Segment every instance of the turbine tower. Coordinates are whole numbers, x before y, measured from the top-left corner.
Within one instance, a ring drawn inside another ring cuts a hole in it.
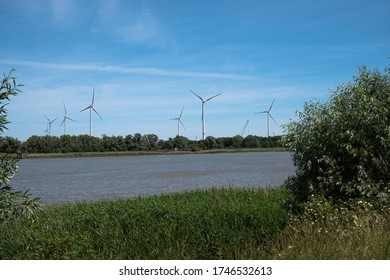
[[[68,119],[74,122],[76,122],[68,116],[67,113],[65,104],[63,102],[64,110],[64,116],[63,121],[60,126],[64,125],[64,135],[66,135],[66,120]]]
[[[205,140],[205,119],[204,104],[214,98],[222,94],[220,93],[215,95],[205,100],[201,97],[195,93],[190,89],[191,94],[192,93],[200,99],[202,103],[202,140]]]
[[[182,125],[185,130],[185,127],[181,120],[182,115],[183,113],[184,107],[183,107],[179,116],[179,117],[171,119],[169,120],[177,120],[178,122],[177,127],[178,125],[177,130],[178,128],[177,136],[180,136],[180,124]]]
[[[273,99],[273,103],[272,101],[271,105],[267,111],[258,112],[254,113],[257,114],[266,113],[267,115],[267,136],[269,137],[270,133],[269,135],[270,126],[269,121],[270,116],[277,126],[277,124],[275,120],[271,114],[271,110],[273,106],[275,99]]]
[[[94,107],[94,99],[95,89],[94,87],[93,92],[92,103],[87,107],[86,108],[81,110],[80,112],[84,111],[88,109],[90,110],[90,136],[92,136],[92,109],[100,118],[101,120],[102,118],[99,114]]]
[[[48,121],[48,123],[46,131],[43,132],[47,132],[48,136],[51,136],[51,124],[58,118],[56,118],[52,120],[51,120],[45,115],[44,115],[45,117]]]

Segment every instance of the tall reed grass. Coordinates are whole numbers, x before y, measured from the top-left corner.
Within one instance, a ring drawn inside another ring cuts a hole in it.
[[[227,188],[196,191],[134,199],[72,204],[48,208],[38,214],[35,222],[31,223],[21,220],[7,222],[0,225],[0,259],[6,259],[247,259],[257,257],[264,242],[284,228],[288,221],[288,213],[283,203],[290,198],[283,189],[265,189]]]

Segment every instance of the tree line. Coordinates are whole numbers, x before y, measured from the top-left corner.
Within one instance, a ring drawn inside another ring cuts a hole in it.
[[[5,137],[0,137],[0,153],[16,153],[19,151],[25,153],[61,153],[84,152],[108,152],[131,151],[147,151],[170,150],[193,151],[219,149],[261,148],[267,148],[282,147],[281,140],[281,136],[265,137],[250,135],[243,137],[239,135],[231,137],[221,137],[217,138],[209,136],[204,140],[194,141],[182,136],[178,136],[165,140],[159,139],[157,135],[153,134],[142,135],[138,132],[133,135],[119,136],[112,136],[102,135],[102,137],[96,137],[87,135],[69,136],[71,135],[55,136],[31,136],[25,141],[21,141],[15,138],[7,136]]]

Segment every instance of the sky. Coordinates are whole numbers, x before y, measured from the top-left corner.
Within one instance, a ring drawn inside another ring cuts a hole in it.
[[[99,137],[103,135],[156,134],[161,140],[177,136],[177,121],[171,120],[178,117],[183,107],[181,135],[193,140],[202,138],[201,101],[189,89],[205,99],[222,93],[205,104],[206,136],[229,137],[239,134],[267,136],[267,115],[254,113],[268,110],[275,98],[271,113],[277,124],[270,122],[270,135],[284,134],[283,125],[296,118],[296,112],[302,110],[304,103],[313,99],[326,100],[339,84],[350,82],[362,65],[383,72],[390,64],[390,0],[331,0],[323,1],[301,0],[288,1],[272,0],[200,0],[196,1],[172,0],[11,0],[1,0],[0,17],[1,38],[0,49],[0,71],[6,75],[14,66],[16,81],[23,84],[22,93],[12,98],[8,105],[9,128],[1,136],[11,136],[23,141],[33,135],[45,135],[47,127],[45,115],[51,120],[58,118],[52,125],[51,134],[55,136],[63,135],[64,103],[68,114],[75,122],[67,121],[67,135],[89,134],[89,112],[82,110],[91,104],[93,92],[95,88],[94,107],[103,119],[93,114],[93,135]]]

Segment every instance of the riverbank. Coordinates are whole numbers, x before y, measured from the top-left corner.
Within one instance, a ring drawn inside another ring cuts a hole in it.
[[[241,148],[237,149],[223,149],[201,150],[194,151],[186,150],[177,150],[175,151],[169,150],[132,151],[105,152],[81,152],[59,153],[22,153],[22,159],[47,158],[64,158],[87,157],[104,157],[127,156],[137,156],[160,155],[169,155],[192,154],[200,154],[223,153],[227,153],[250,152],[284,152],[287,150],[283,148]]]
[[[291,212],[291,195],[282,188],[254,189],[245,188],[224,188],[203,190],[131,199],[77,203],[58,206],[46,207],[38,213],[34,222],[19,219],[0,223],[0,259],[148,259],[342,259],[390,259],[389,245],[390,218],[388,212],[378,212],[371,209],[369,204],[359,203],[357,209],[340,208],[325,201],[311,201],[299,216]]]

